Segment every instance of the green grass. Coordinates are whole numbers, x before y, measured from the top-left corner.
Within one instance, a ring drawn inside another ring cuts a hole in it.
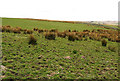
[[[63,38],[57,37],[56,40],[49,40],[45,39],[43,35],[36,32],[33,33],[33,34],[37,40],[37,45],[30,45],[28,44],[29,40],[29,36],[30,35],[21,33],[22,34],[18,34],[3,32],[2,35],[2,52],[3,56],[2,61],[4,66],[8,68],[3,74],[5,75],[4,79],[12,78],[23,79],[29,78],[36,79],[42,78],[57,79],[94,79],[98,78],[101,79],[105,78],[110,79],[117,79],[118,75],[117,63],[118,57],[118,51],[117,53],[118,48],[115,52],[113,52],[108,49],[108,45],[112,45],[113,46],[118,47],[118,43],[108,41],[107,46],[107,47],[102,46],[101,42],[99,41],[90,40],[84,41],[77,41],[71,42],[73,41],[68,41],[67,38]],[[43,21],[27,20],[21,19],[3,18],[3,25],[10,25],[14,27],[19,26],[23,28],[32,29],[35,27],[47,29],[56,28],[61,31],[68,29],[76,29],[80,31],[84,29],[92,30],[93,29],[101,29],[97,27],[88,27],[87,25],[83,24],[72,24],[68,23],[52,22]],[[71,59],[65,59],[66,55],[71,57]]]
[[[46,29],[50,29],[54,28],[59,30],[60,31],[71,29],[72,30],[76,30],[74,29],[81,31],[86,29],[90,30],[95,29],[104,29],[99,27],[95,27],[91,26],[93,27],[87,26],[87,24],[75,24],[69,23],[55,22],[42,21],[32,20],[22,19],[8,18],[3,18],[2,21],[3,23],[2,24],[3,26],[10,25],[14,27],[20,27],[28,29],[33,29],[34,27],[37,28]]]

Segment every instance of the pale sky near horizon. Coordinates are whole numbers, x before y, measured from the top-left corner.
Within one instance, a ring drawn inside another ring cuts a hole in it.
[[[0,17],[20,18],[31,18],[42,19],[59,20],[77,21],[118,21],[118,4],[119,0],[0,0]]]

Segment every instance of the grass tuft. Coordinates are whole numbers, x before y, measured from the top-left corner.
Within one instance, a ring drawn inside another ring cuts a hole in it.
[[[36,45],[37,43],[37,39],[31,34],[29,38],[29,44]]]
[[[112,51],[112,52],[116,52],[116,47],[112,46],[108,46],[108,49]]]
[[[100,42],[102,42],[102,46],[106,46],[107,45],[107,41],[104,39]]]
[[[44,34],[46,39],[51,40],[55,40],[56,36],[56,34],[52,32],[48,32]]]

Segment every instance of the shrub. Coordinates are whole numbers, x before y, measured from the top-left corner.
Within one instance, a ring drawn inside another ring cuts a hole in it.
[[[104,39],[100,42],[102,42],[102,46],[106,46],[107,45],[107,41]]]
[[[29,40],[29,44],[37,45],[35,44],[37,44],[37,39],[32,35],[30,35]]]
[[[116,52],[116,47],[112,46],[108,46],[108,49],[112,51],[112,52]]]
[[[56,34],[52,32],[48,32],[44,34],[46,39],[53,40],[55,40]]]

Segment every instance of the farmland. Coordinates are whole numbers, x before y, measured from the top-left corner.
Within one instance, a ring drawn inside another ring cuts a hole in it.
[[[56,22],[40,21],[23,19],[11,18],[3,18],[2,21],[2,53],[2,65],[7,68],[2,72],[3,76],[2,74],[3,79],[56,79],[118,79],[118,44],[120,41],[118,38],[118,30],[106,29],[103,27],[96,26],[85,24],[77,24],[60,22]]]

